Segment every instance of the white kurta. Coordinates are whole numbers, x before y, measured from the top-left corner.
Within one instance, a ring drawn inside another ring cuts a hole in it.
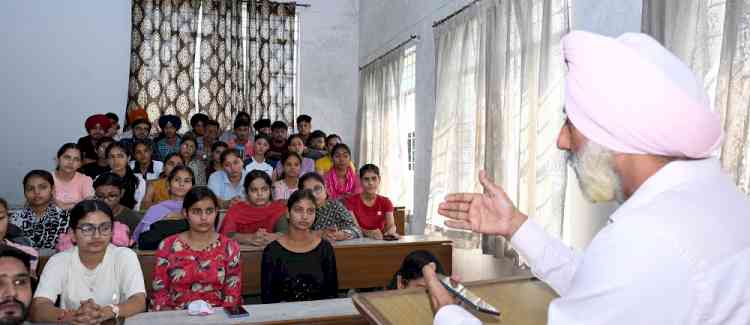
[[[610,218],[610,223],[598,233],[583,254],[573,251],[557,239],[550,236],[538,225],[530,221],[525,222],[510,241],[528,261],[534,274],[550,285],[562,297],[553,301],[549,308],[548,324],[750,324],[750,202],[720,170],[719,162],[714,158],[694,161],[676,161],[668,164],[644,183]],[[443,309],[436,316],[434,324],[480,324],[477,319],[466,320],[468,312],[459,308]]]

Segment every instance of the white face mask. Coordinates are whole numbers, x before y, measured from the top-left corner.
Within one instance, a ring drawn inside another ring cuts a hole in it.
[[[568,158],[568,162],[574,170],[578,178],[580,187],[584,195],[593,203],[599,203],[615,200],[620,203],[624,202],[624,194],[620,177],[615,173],[614,166],[614,154],[611,150],[591,141],[586,142],[578,153],[572,152]]]

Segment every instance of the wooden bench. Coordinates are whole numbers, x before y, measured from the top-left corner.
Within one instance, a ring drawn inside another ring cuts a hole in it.
[[[395,273],[399,268],[406,255],[416,250],[426,250],[435,255],[445,267],[448,273],[452,273],[452,256],[453,248],[450,241],[440,237],[420,235],[404,236],[396,241],[381,241],[365,238],[339,242],[334,245],[336,257],[339,288],[344,289],[383,287],[389,283]],[[241,251],[243,295],[252,295],[260,293],[262,248],[243,246]],[[143,273],[147,290],[150,291],[155,260],[155,251],[137,251]],[[41,273],[49,257],[42,256],[39,262],[38,273]]]

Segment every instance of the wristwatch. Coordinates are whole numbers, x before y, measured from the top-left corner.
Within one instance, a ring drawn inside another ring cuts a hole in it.
[[[110,307],[114,315],[114,319],[117,319],[119,316],[119,311],[120,311],[118,306],[113,304],[108,305],[108,307]]]

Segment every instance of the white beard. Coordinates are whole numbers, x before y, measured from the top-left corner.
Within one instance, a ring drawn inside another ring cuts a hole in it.
[[[624,194],[620,177],[616,173],[614,167],[614,154],[611,150],[591,141],[586,142],[578,153],[571,153],[568,158],[568,162],[574,170],[579,181],[579,185],[584,195],[593,203],[599,203],[615,200],[620,203],[624,202]]]

